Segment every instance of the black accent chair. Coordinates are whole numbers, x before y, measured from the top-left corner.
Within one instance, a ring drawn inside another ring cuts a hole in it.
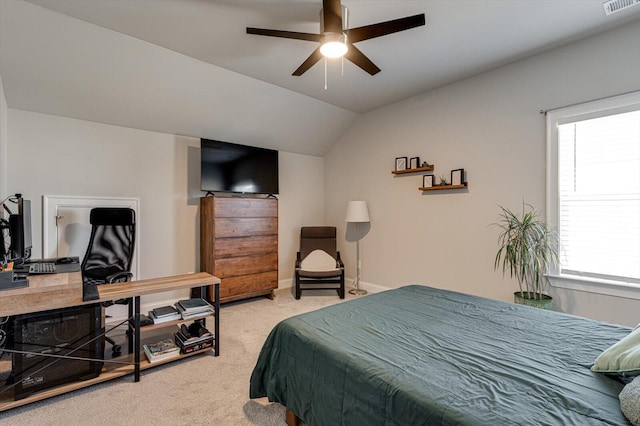
[[[341,300],[345,298],[344,265],[337,250],[336,237],[336,228],[325,226],[312,226],[310,227],[301,227],[300,238],[300,251],[298,251],[295,266],[295,298],[300,299],[302,290],[336,289]]]
[[[131,267],[135,244],[135,211],[129,208],[105,208],[101,207],[92,209],[90,213],[90,222],[92,226],[89,244],[81,265],[83,280],[83,300],[94,300],[99,298],[97,285],[102,285],[128,281],[132,279]],[[104,338],[112,345],[114,354],[120,354],[120,347],[109,337]],[[129,304],[130,318],[132,315],[132,308],[131,299],[121,299],[114,302],[118,304]],[[108,306],[114,303],[103,303],[103,306]]]

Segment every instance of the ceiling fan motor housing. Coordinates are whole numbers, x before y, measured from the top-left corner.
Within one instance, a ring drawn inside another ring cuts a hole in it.
[[[348,9],[347,7],[342,5],[341,7],[342,25],[342,30],[347,29],[348,27],[348,15],[349,17]],[[319,14],[320,29],[320,33],[325,33],[324,13],[324,9],[322,8],[321,7]]]

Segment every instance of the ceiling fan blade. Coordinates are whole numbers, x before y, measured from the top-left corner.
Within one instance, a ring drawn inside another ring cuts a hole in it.
[[[299,68],[294,71],[292,75],[295,76],[300,76],[304,73],[319,61],[323,57],[320,51],[320,47],[317,47],[307,59],[301,64]]]
[[[377,66],[358,49],[353,45],[349,42],[349,48],[347,52],[344,57],[362,69],[371,75],[374,75],[381,71]]]
[[[320,42],[321,38],[321,35],[317,34],[287,31],[276,30],[266,29],[247,27],[246,30],[247,34],[251,34],[274,37],[293,39],[304,40],[309,41]]]
[[[342,16],[342,8],[340,0],[323,0],[323,32],[327,32],[341,34],[343,33]]]
[[[412,16],[355,28],[346,30],[345,33],[350,43],[354,43],[402,31],[420,26],[425,25],[425,14],[421,14]]]

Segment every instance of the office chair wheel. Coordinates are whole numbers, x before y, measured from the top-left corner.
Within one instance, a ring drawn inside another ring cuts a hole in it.
[[[120,345],[115,344],[115,345],[112,346],[112,356],[116,357],[117,356],[121,355],[121,349],[122,349]]]

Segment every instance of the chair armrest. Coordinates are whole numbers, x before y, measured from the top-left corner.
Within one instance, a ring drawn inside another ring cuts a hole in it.
[[[344,265],[340,255],[340,254],[339,250],[337,253],[336,260],[337,264],[339,265],[340,269],[344,269]]]
[[[126,278],[125,281],[130,281],[132,278],[133,274],[130,272],[125,271],[121,271],[108,276],[105,279],[107,283],[111,284],[122,278]]]
[[[297,252],[295,265],[295,269],[298,269],[298,271],[301,267],[301,253],[299,252]]]

